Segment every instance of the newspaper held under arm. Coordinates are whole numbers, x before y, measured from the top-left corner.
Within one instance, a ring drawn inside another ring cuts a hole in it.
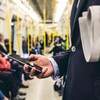
[[[83,16],[79,18],[79,22],[80,30],[82,45],[85,58],[87,62],[95,62],[99,60],[100,56],[100,6],[92,6],[90,7],[89,7],[88,11],[83,13]]]

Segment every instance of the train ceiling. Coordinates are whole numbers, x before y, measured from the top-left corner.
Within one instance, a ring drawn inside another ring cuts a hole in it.
[[[69,0],[45,0],[45,4],[46,18],[46,23],[50,23],[59,21],[60,18],[57,18],[57,16],[60,17],[61,17],[61,12],[62,14],[67,4],[67,1]],[[44,16],[43,12],[44,8],[44,0],[30,0],[30,3],[37,13],[38,13],[42,20],[43,22]],[[56,20],[55,18],[56,17]]]

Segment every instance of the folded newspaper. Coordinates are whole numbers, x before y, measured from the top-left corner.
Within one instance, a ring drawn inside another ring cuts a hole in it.
[[[79,18],[79,22],[80,30],[82,45],[85,58],[87,62],[97,62],[99,60],[100,56],[100,6],[93,6],[89,7],[89,8],[87,12],[83,12],[83,13],[82,17]]]

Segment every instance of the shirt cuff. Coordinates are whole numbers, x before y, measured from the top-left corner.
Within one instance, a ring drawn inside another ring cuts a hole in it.
[[[56,62],[53,58],[48,58],[52,65],[54,69],[54,74],[52,76],[53,79],[55,80],[59,78],[58,74],[59,76],[59,68]]]

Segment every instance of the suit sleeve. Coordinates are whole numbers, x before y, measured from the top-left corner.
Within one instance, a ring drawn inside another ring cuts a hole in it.
[[[59,76],[62,76],[67,74],[67,70],[69,57],[71,52],[71,49],[67,50],[67,51],[55,56],[53,56],[53,58],[56,62],[58,64],[59,70]]]

